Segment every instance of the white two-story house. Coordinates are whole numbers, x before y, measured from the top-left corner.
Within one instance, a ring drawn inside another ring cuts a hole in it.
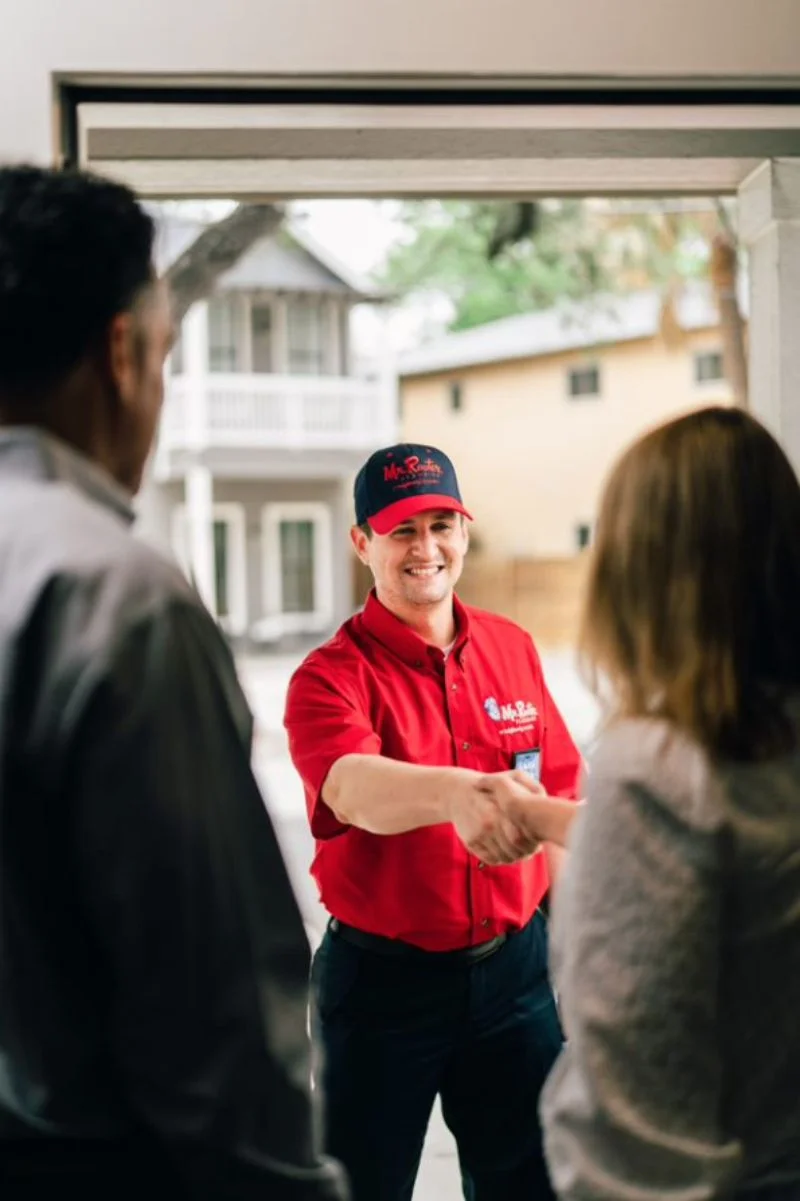
[[[353,611],[353,558],[347,533],[352,521],[352,481],[357,468],[374,448],[397,439],[396,387],[389,362],[377,348],[366,369],[357,374],[351,342],[351,318],[355,305],[379,303],[381,297],[334,262],[301,231],[285,227],[256,243],[218,282],[214,295],[189,310],[168,367],[165,404],[158,443],[139,505],[141,535],[172,550],[229,636],[254,643],[277,644],[290,635],[323,635]],[[198,224],[170,219],[161,224],[157,254],[163,269],[199,234]]]

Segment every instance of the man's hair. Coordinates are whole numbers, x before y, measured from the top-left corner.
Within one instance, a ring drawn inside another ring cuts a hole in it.
[[[83,172],[17,166],[0,168],[0,397],[23,402],[57,384],[99,344],[115,315],[130,310],[153,277],[154,224],[128,188]]]
[[[601,505],[587,589],[581,642],[582,660],[596,691],[609,699],[611,716],[660,717],[676,725],[717,757],[756,760],[790,749],[797,741],[783,704],[788,695],[800,691],[800,484],[783,450],[762,425],[739,409],[707,408],[667,423],[637,441],[612,471]]]

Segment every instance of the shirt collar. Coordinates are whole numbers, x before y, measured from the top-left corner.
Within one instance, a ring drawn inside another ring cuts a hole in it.
[[[442,649],[427,643],[380,602],[373,589],[369,594],[362,615],[363,626],[367,633],[409,665],[419,669],[429,665],[439,667],[445,659]],[[469,612],[454,594],[453,601],[456,629],[456,638],[451,654],[460,664],[469,638]]]
[[[26,478],[60,481],[72,486],[97,503],[111,510],[129,525],[133,522],[135,515],[130,494],[114,481],[106,471],[60,439],[41,429],[33,427],[8,427],[0,429],[0,472]]]

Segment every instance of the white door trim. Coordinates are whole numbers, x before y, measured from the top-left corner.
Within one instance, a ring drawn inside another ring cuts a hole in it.
[[[283,632],[314,632],[326,629],[333,621],[333,556],[331,511],[327,504],[320,502],[287,502],[264,504],[262,511],[262,566],[263,594],[267,620],[279,622]],[[280,526],[283,521],[312,521],[315,530],[314,545],[314,585],[315,607],[311,613],[284,613],[283,608],[280,533]]]
[[[440,104],[435,105],[152,103],[83,102],[78,105],[79,163],[127,182],[143,196],[218,196],[255,199],[307,196],[508,195],[675,193],[711,194],[735,191],[765,159],[797,155],[800,105],[738,104]]]
[[[223,618],[214,614],[223,630],[229,635],[240,636],[246,632],[248,621],[246,543],[246,518],[244,505],[232,502],[215,502],[213,506],[213,520],[225,522],[229,530],[227,586],[229,602],[229,614]],[[185,573],[190,576],[187,533],[187,509],[183,503],[174,508],[171,520],[171,538],[176,558]]]

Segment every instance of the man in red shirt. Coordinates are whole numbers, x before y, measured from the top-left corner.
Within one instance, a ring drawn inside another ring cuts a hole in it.
[[[561,1046],[562,1036],[547,973],[546,927],[539,908],[549,884],[547,848],[564,845],[573,812],[582,760],[545,685],[539,658],[529,634],[507,619],[463,605],[454,593],[468,545],[467,520],[453,465],[440,450],[401,444],[372,454],[356,478],[354,547],[376,581],[365,608],[303,662],[290,683],[285,719],[293,761],[304,782],[311,828],[318,845],[312,871],[332,920],[314,961],[313,977],[324,1056],[323,1082],[328,1109],[327,1148],[350,1172],[354,1201],[410,1201],[431,1110],[437,1094],[456,1140],[466,1201],[546,1201],[554,1196],[545,1170],[537,1112],[539,1092]]]

